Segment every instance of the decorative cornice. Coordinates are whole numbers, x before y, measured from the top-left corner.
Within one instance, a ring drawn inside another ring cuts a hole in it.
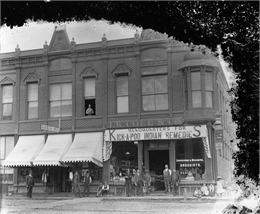
[[[82,79],[91,77],[95,77],[97,80],[98,76],[98,73],[93,69],[92,64],[93,63],[87,63],[87,65],[83,70],[80,75],[80,76]]]
[[[35,68],[34,71],[28,74],[24,79],[24,83],[25,85],[29,83],[36,82],[39,84],[40,84],[41,79],[40,78],[35,72]]]
[[[125,63],[124,59],[123,61],[122,59],[117,66],[113,69],[111,73],[114,75],[112,76],[115,76],[127,74],[129,76],[130,76],[131,70],[132,69],[129,69]]]

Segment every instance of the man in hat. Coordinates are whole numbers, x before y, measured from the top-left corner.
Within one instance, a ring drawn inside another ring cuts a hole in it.
[[[27,192],[27,197],[32,198],[32,192],[34,184],[34,179],[32,174],[32,170],[30,170],[29,173],[30,174],[26,176],[26,180]]]
[[[126,195],[127,197],[131,196],[132,192],[132,175],[129,168],[128,167],[125,177],[125,181],[126,191]]]
[[[88,172],[87,170],[86,175],[84,179],[84,186],[83,197],[85,197],[87,191],[87,197],[89,197],[90,188],[90,184],[92,181],[92,179],[89,173],[89,170]]]

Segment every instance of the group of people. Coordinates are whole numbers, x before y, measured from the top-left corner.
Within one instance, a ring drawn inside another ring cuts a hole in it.
[[[169,169],[168,165],[165,165],[165,169],[163,170],[163,174],[165,189],[165,193],[170,192],[174,193],[172,194],[174,195],[178,195],[179,193],[178,188],[180,181],[180,176],[178,172],[174,169],[173,170]]]
[[[139,170],[141,169],[137,169],[135,173],[134,169],[132,174],[130,171],[130,169],[127,169],[125,177],[126,195],[128,197],[130,197],[132,194],[132,189],[133,183],[136,187],[136,191],[137,190],[136,194],[142,196],[145,194],[150,194],[151,184],[151,176],[148,169],[144,170],[143,173]]]
[[[209,184],[208,186],[204,183],[200,188],[196,188],[195,192],[194,193],[194,197],[209,196],[213,197],[215,193],[215,187],[213,183]]]

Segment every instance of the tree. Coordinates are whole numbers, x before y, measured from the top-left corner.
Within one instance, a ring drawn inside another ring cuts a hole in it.
[[[231,88],[230,93],[233,98],[231,104],[233,120],[237,123],[237,136],[240,141],[238,145],[240,150],[234,155],[236,171],[236,176],[243,175],[252,179],[258,184],[259,182],[258,172],[259,156],[259,112],[259,76],[258,72],[259,66],[259,28],[259,2],[241,1],[213,1],[197,1],[145,2],[120,2],[116,1],[100,2],[93,2],[76,1],[72,2],[2,2],[2,12],[1,23],[11,27],[16,25],[21,26],[25,23],[27,19],[38,20],[42,20],[52,22],[60,21],[61,22],[73,20],[80,21],[94,18],[98,20],[103,18],[112,22],[119,22],[143,27],[144,29],[151,28],[157,31],[171,35],[176,39],[185,43],[202,44],[207,46],[213,51],[217,50],[217,45],[221,45],[222,52],[224,60],[228,62],[236,77],[236,81]]]

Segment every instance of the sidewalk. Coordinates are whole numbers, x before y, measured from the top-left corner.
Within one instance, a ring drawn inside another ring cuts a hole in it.
[[[129,197],[123,196],[115,196],[109,195],[97,198],[94,194],[91,194],[90,197],[82,197],[87,199],[90,198],[95,198],[101,200],[113,201],[114,200],[139,200],[137,201],[144,200],[151,200],[176,201],[183,202],[187,201],[192,202],[206,202],[210,203],[218,201],[227,200],[233,201],[229,198],[207,197],[201,197],[201,199],[198,199],[194,197],[187,197],[186,199],[182,196],[173,196],[172,194],[158,193],[157,194],[156,192],[149,195],[139,196],[133,196]],[[56,193],[52,194],[42,193],[33,193],[33,199],[36,200],[66,200],[77,199],[74,194],[69,192],[64,192],[62,193]],[[20,194],[8,195],[8,197],[5,193],[1,198],[9,200],[20,200],[24,198],[27,199],[26,194],[25,192],[24,194]]]

